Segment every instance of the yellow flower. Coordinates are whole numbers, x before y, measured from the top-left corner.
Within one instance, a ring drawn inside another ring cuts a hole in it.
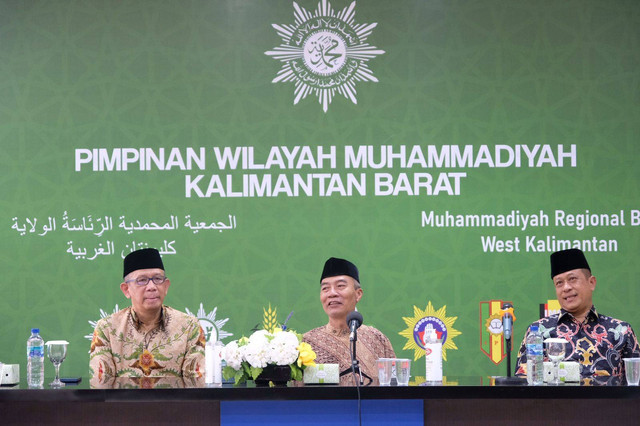
[[[299,352],[299,356],[297,362],[298,367],[302,367],[302,365],[307,366],[315,366],[316,353],[315,353],[310,345],[305,342],[301,342],[297,348]]]

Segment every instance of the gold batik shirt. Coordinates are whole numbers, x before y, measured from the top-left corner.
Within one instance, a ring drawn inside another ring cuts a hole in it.
[[[92,386],[109,382],[116,377],[157,377],[166,376],[198,378],[204,375],[204,355],[205,337],[197,318],[163,305],[160,320],[156,328],[147,332],[143,332],[139,321],[131,306],[98,321],[93,336],[90,352],[90,369]]]

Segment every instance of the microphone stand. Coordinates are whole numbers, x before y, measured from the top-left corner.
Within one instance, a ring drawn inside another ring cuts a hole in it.
[[[511,376],[511,350],[512,352],[511,338],[505,338],[506,347],[507,363],[507,377],[495,377],[495,385],[526,385],[527,383],[525,378]]]
[[[363,380],[360,368],[359,363],[356,356],[357,328],[357,326],[353,331],[353,338],[351,341],[351,351],[352,359],[351,366],[352,372],[354,376],[354,380],[356,385],[358,400],[358,415],[359,425],[362,425],[361,404],[360,388],[363,384]]]
[[[506,341],[507,362],[507,377],[510,378],[511,376],[511,352],[512,350],[511,339],[505,339]]]
[[[359,380],[359,386],[362,386],[363,384],[362,376],[359,365],[359,362],[356,356],[357,330],[354,330],[354,337],[351,341],[352,357],[352,371],[356,379]]]

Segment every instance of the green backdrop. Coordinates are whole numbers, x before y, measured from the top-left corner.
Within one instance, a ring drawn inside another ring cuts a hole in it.
[[[224,342],[240,337],[262,321],[263,309],[272,306],[281,322],[294,310],[289,327],[303,332],[327,322],[319,301],[319,278],[324,261],[331,256],[348,258],[358,265],[365,294],[358,307],[367,323],[383,330],[400,356],[414,358],[413,325],[425,316],[435,315],[447,324],[448,344],[445,375],[504,375],[505,363],[495,364],[481,350],[485,322],[480,303],[505,299],[516,305],[515,342],[517,347],[528,323],[538,318],[539,304],[556,297],[549,278],[548,255],[555,248],[537,241],[568,241],[584,248],[598,282],[594,301],[600,311],[639,326],[637,275],[639,189],[637,160],[640,129],[640,4],[636,1],[474,1],[410,0],[344,2],[239,0],[145,1],[1,1],[0,6],[0,271],[0,360],[26,367],[25,346],[30,327],[40,327],[45,340],[68,339],[70,353],[62,369],[64,375],[87,375],[90,323],[128,303],[120,291],[122,256],[137,247],[161,247],[172,286],[165,303],[207,318]],[[245,154],[234,167],[217,162],[226,149],[228,155]],[[502,252],[487,246],[494,239],[515,241]],[[424,375],[424,357],[413,365],[413,376]]]

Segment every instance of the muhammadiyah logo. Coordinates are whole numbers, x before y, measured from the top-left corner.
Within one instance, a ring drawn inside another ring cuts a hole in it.
[[[402,317],[408,328],[398,333],[408,339],[403,349],[414,349],[414,361],[416,361],[425,355],[424,336],[426,329],[435,329],[438,339],[442,339],[442,352],[443,360],[447,360],[446,349],[458,349],[452,339],[462,333],[457,330],[452,327],[458,317],[446,317],[446,305],[436,311],[429,300],[426,310],[422,310],[414,306],[414,317]]]
[[[282,44],[264,53],[284,63],[273,83],[294,81],[294,105],[311,93],[316,94],[325,114],[336,92],[344,96],[357,105],[355,81],[364,81],[379,82],[367,65],[367,61],[385,52],[365,42],[377,24],[356,24],[354,19],[356,1],[337,13],[327,0],[321,0],[313,14],[293,1],[295,24],[271,24],[282,39]]]
[[[229,318],[221,319],[217,320],[216,317],[217,307],[207,314],[201,302],[197,315],[192,313],[188,308],[185,308],[186,313],[197,317],[202,328],[205,334],[206,340],[213,342],[220,341],[225,338],[233,335],[233,334],[223,330],[222,327],[228,322]]]

